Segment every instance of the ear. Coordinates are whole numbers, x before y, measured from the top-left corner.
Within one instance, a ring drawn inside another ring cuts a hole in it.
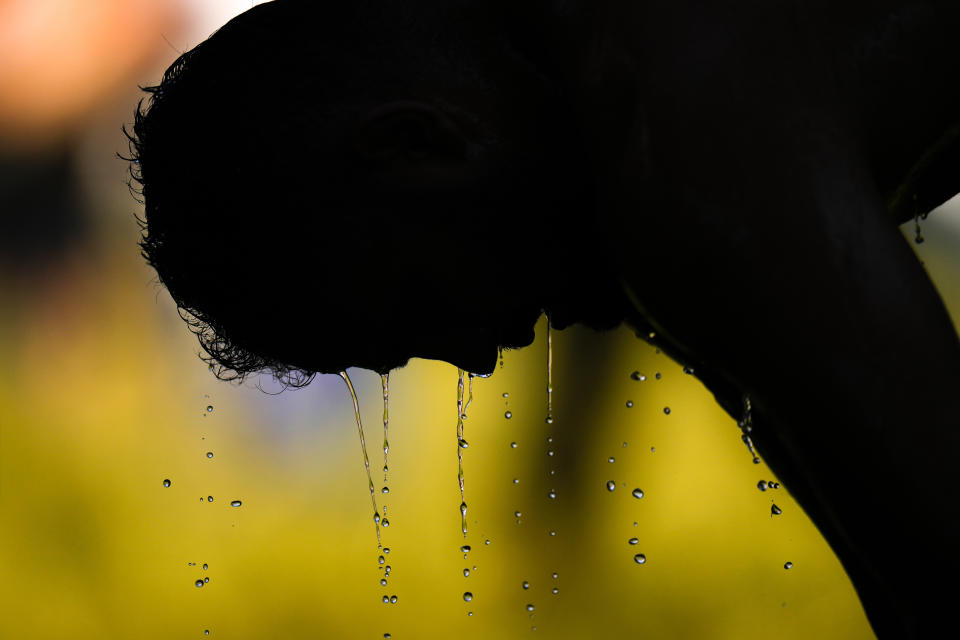
[[[445,183],[462,181],[466,176],[468,160],[476,154],[477,147],[470,142],[457,124],[448,116],[434,106],[418,101],[395,101],[378,106],[367,114],[357,126],[351,140],[351,151],[371,178],[385,186],[412,188],[438,186]]]

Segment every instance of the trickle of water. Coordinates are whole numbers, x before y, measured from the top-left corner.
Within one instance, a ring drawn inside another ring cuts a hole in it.
[[[792,568],[793,567],[793,563],[789,561],[784,564],[784,568],[788,570]]]
[[[162,483],[163,487],[168,488],[171,486],[171,481],[168,479],[164,479]]]
[[[639,542],[638,538],[634,537],[635,538],[631,538],[628,540],[628,544],[633,545],[639,544],[637,543]]]
[[[464,592],[463,597],[464,601],[468,602],[472,601],[474,595],[470,592]]]
[[[458,368],[457,405],[457,438],[458,444],[457,448],[458,464],[458,479],[461,496],[461,514],[462,518],[461,525],[463,536],[466,537],[467,533],[466,508],[464,493],[463,450],[465,448],[463,416],[464,384],[464,370]]]
[[[606,483],[606,486],[607,490],[611,492],[615,490],[616,486],[616,483],[612,480],[611,480]]]
[[[528,581],[523,581],[522,583],[522,587],[524,590],[528,590],[530,585]]]
[[[241,500],[232,500],[230,504],[231,507],[240,507],[242,504]]]
[[[742,418],[738,423],[742,433],[741,438],[751,455],[754,464],[759,464],[760,460],[756,453],[752,440],[749,434],[752,432],[752,405],[748,394],[744,394],[743,399],[744,413]]]
[[[547,402],[545,423],[552,424],[554,420],[552,410],[552,357],[552,331],[550,315],[547,313]]]
[[[646,560],[646,558],[644,554],[636,554],[634,557],[634,561],[638,564],[645,564]]]
[[[781,515],[782,513],[782,509],[775,504],[774,504],[772,505],[771,506],[771,515]]]
[[[381,379],[383,406],[384,439],[383,443],[384,461],[383,469],[384,473],[384,483],[387,482],[389,445],[388,435],[389,425],[389,372],[385,374],[381,374]],[[384,487],[381,493],[388,493],[388,489]]]
[[[633,497],[638,499],[643,498],[644,494],[644,493],[641,489],[637,488],[635,488],[632,492]]]
[[[214,456],[213,452],[207,452],[206,455],[207,458],[210,459],[214,457]]]
[[[349,391],[354,407],[356,420],[361,447],[363,461],[368,479],[368,487],[375,516],[374,517],[378,547],[381,547],[380,525],[379,510],[376,503],[375,496],[375,487],[371,476],[369,460],[366,449],[357,395],[347,372],[345,370],[339,372],[340,377],[343,379]]]

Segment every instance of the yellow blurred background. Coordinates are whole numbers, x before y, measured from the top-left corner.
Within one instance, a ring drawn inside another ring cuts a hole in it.
[[[138,252],[134,214],[142,211],[127,191],[121,124],[131,122],[139,85],[153,84],[171,61],[251,2],[215,0],[0,0],[0,638],[385,638],[629,638],[872,638],[850,582],[824,541],[784,488],[759,491],[756,483],[776,480],[765,465],[753,465],[734,425],[695,378],[624,329],[601,334],[577,327],[553,333],[554,425],[545,425],[546,349],[543,318],[533,347],[504,354],[504,364],[488,379],[476,379],[465,427],[464,467],[469,533],[461,536],[456,452],[457,370],[444,362],[416,361],[390,377],[390,493],[383,495],[381,379],[371,371],[350,371],[360,402],[379,506],[387,508],[390,526],[381,530],[388,553],[379,552],[351,401],[341,378],[321,375],[306,389],[270,395],[279,388],[268,377],[238,385],[217,382],[197,356],[197,345]],[[957,320],[960,312],[960,203],[953,203],[924,222],[920,253]]]

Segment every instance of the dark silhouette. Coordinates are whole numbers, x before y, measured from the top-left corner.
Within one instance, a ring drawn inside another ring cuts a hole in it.
[[[938,579],[957,575],[958,510],[949,470],[960,447],[960,342],[935,291],[896,225],[928,211],[959,190],[960,57],[950,45],[960,26],[960,3],[876,0],[839,3],[701,3],[685,0],[528,2],[427,0],[336,3],[276,0],[240,15],[173,64],[137,116],[131,140],[146,211],[142,248],[224,378],[267,369],[295,385],[353,365],[385,372],[416,356],[441,359],[478,374],[493,371],[497,349],[529,345],[541,309],[557,328],[576,322],[603,329],[625,321],[695,371],[729,413],[740,420],[748,396],[756,446],[820,529],[845,566],[879,636],[930,637],[950,623],[955,590]]]

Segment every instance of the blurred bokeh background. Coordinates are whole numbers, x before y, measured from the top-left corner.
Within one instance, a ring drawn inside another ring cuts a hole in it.
[[[370,371],[350,371],[358,392],[379,504],[387,508],[390,526],[381,530],[388,553],[378,551],[352,404],[342,379],[322,376],[304,390],[282,392],[266,377],[237,386],[216,381],[197,357],[197,344],[137,251],[139,206],[127,191],[122,124],[131,122],[141,85],[155,84],[170,61],[252,3],[242,0],[0,0],[0,638],[385,638],[519,638],[541,633],[556,638],[872,638],[850,582],[826,544],[784,487],[759,491],[758,480],[776,481],[765,465],[753,465],[734,424],[694,377],[623,329],[602,334],[576,328],[554,333],[554,425],[545,424],[546,348],[542,318],[534,346],[507,354],[492,378],[476,379],[465,428],[464,462],[469,534],[461,536],[456,448],[457,370],[443,363],[418,361],[391,375],[389,494],[383,494],[381,379]],[[956,318],[960,312],[960,204],[952,203],[923,222],[924,243],[916,247]]]

